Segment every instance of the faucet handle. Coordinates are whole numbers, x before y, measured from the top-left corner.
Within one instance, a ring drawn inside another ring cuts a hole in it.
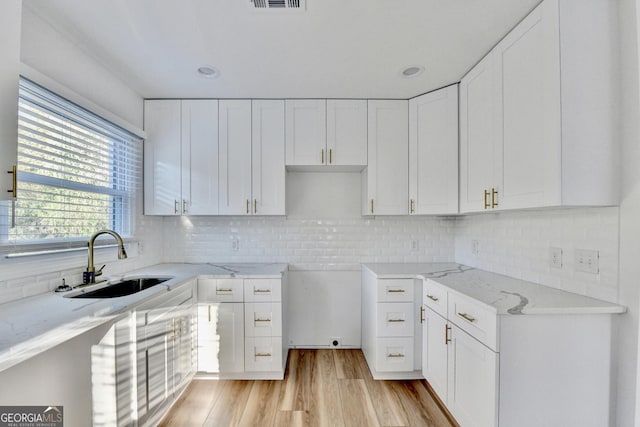
[[[107,265],[104,265],[94,273],[94,276],[98,276],[102,275],[102,271],[105,267]]]

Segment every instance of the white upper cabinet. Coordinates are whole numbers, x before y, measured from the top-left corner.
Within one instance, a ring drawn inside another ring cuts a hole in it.
[[[324,165],[327,156],[326,149],[326,100],[286,100],[286,165],[305,166]]]
[[[0,64],[0,200],[12,200],[17,193],[17,178],[13,169],[17,164],[18,97],[19,72],[20,60],[21,18],[22,0],[8,0],[3,2],[0,17],[0,53],[2,57]]]
[[[284,123],[284,100],[230,100],[220,102],[220,215],[285,215],[285,171],[284,158],[285,154]]]
[[[615,50],[615,9],[610,1],[600,0],[585,3],[578,0],[545,0],[512,31],[475,67],[463,78],[460,87],[461,171],[461,213],[489,209],[512,209],[553,206],[615,205],[619,202],[616,173],[619,160],[615,140],[615,62],[610,59],[611,52]]]
[[[327,100],[327,147],[328,157],[325,157],[325,164],[341,166],[367,166],[367,100]]]
[[[197,100],[191,101],[169,100],[145,100],[145,130],[147,134],[144,159],[145,165],[144,171],[145,215],[178,215],[182,214],[211,215],[218,213],[218,100]]]
[[[453,85],[409,100],[409,214],[458,214],[458,85]]]
[[[408,101],[396,100],[368,100],[368,166],[362,173],[362,215],[408,215]]]
[[[251,172],[251,148],[252,136],[251,125],[252,121],[250,100],[221,100],[219,114],[220,155],[219,174],[220,178],[219,197],[219,212],[223,215],[234,215],[249,214],[253,212],[251,192],[252,179]]]
[[[252,105],[252,193],[254,204],[253,213],[259,215],[285,215],[285,157],[284,100],[253,100]]]
[[[182,208],[181,177],[181,102],[177,100],[154,100],[145,102],[145,114],[144,125],[147,136],[144,148],[144,193],[145,215],[179,215]]]
[[[210,215],[218,213],[218,100],[183,100],[182,105],[182,177],[183,213],[193,215]]]
[[[286,100],[286,166],[305,167],[304,170],[323,170],[322,166],[331,166],[337,169],[360,170],[367,164],[367,100]],[[314,169],[313,166],[321,168]]]

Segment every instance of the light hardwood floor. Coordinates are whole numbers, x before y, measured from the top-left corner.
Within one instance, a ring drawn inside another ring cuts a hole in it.
[[[372,378],[361,350],[291,350],[284,381],[194,380],[162,421],[160,426],[258,426],[262,427],[317,426],[335,427],[342,426],[405,426],[454,427],[458,425],[443,412],[431,394],[425,381],[376,381]]]

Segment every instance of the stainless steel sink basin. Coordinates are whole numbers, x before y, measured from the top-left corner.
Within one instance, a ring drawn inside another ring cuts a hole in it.
[[[136,278],[128,278],[118,282],[112,283],[98,289],[93,290],[90,288],[84,289],[81,293],[74,295],[68,297],[71,298],[114,298],[133,294],[170,280],[173,277],[140,277]]]

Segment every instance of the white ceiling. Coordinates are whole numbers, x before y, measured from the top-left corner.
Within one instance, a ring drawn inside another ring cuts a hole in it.
[[[306,12],[255,12],[246,0],[24,0],[24,4],[69,38],[145,98],[408,98],[456,82],[505,34],[537,4],[538,0],[308,0]],[[204,79],[195,72],[202,65],[214,66],[222,72],[218,79]],[[400,76],[402,68],[420,64],[426,68],[422,75],[408,79]]]

